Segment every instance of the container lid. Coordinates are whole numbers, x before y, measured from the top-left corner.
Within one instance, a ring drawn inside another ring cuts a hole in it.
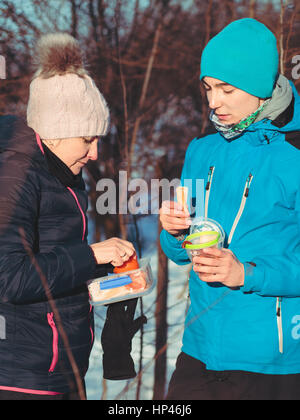
[[[219,232],[215,231],[203,231],[201,232],[197,232],[190,235],[186,237],[186,238],[182,245],[183,248],[191,250],[201,249],[209,247],[216,245],[219,241],[221,236]],[[200,241],[206,236],[211,236],[210,240],[208,240]],[[196,238],[200,242],[194,242]]]
[[[125,276],[119,277],[102,282],[100,282],[100,289],[103,290],[111,289],[120,287],[125,286],[132,283],[132,281],[131,277],[127,275],[128,276]]]
[[[221,225],[216,221],[212,219],[200,217],[192,219],[192,225],[191,225],[189,234],[191,234],[201,232],[205,232],[210,231],[219,232],[221,236],[220,240],[224,240],[225,238],[225,233]]]

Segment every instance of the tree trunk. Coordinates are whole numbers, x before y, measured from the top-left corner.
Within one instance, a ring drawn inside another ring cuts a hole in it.
[[[250,0],[249,13],[249,17],[254,19],[255,18],[256,4],[256,0]]]
[[[167,333],[168,329],[167,318],[167,306],[168,284],[168,258],[164,253],[160,245],[160,234],[162,230],[162,226],[160,222],[158,224],[158,241],[157,246],[158,252],[157,293],[155,317],[156,321],[156,344],[154,376],[154,387],[153,400],[161,400],[164,398],[166,382],[167,364]],[[158,163],[156,171],[156,175],[159,179],[163,177],[163,172],[166,168],[159,161]]]
[[[280,35],[279,39],[280,51],[280,72],[281,74],[285,74],[284,54],[284,21],[285,5],[285,1],[283,0],[281,0],[280,5],[281,3],[280,14]]]
[[[167,319],[167,304],[168,282],[168,260],[161,248],[158,243],[158,275],[157,296],[155,317],[156,321],[156,348],[154,382],[154,389],[153,400],[162,400],[165,395],[166,378],[167,368],[167,353],[166,349],[167,343],[167,332],[168,328]],[[159,222],[159,235],[161,231],[161,226]]]

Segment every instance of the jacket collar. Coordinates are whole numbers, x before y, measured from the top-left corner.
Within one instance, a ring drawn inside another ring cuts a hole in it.
[[[288,123],[292,121],[294,114],[295,101],[295,97],[294,96],[290,104],[287,109],[280,114],[272,123],[275,127],[281,128],[288,124]]]
[[[0,116],[0,150],[5,151],[10,151],[19,153],[36,162],[43,164],[45,163],[45,158],[41,152],[36,140],[35,134],[33,130],[28,127],[24,119],[22,118],[10,115],[5,116]]]
[[[39,140],[39,138],[32,129],[28,127],[24,119],[10,115],[0,117],[0,151],[10,151],[22,154],[26,158],[33,162],[37,163],[41,166],[45,168],[65,186],[78,188],[84,190],[85,187],[81,172],[76,177],[66,165],[43,144],[43,146]]]
[[[276,119],[272,121],[267,119],[257,122],[251,125],[245,132],[242,136],[248,142],[255,146],[266,144],[279,140],[284,141],[285,139],[286,132],[288,132],[288,124],[292,123],[295,118],[296,107],[297,103],[294,95],[290,104]]]

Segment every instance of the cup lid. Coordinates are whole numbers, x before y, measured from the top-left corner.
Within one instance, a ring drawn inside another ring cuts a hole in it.
[[[183,242],[182,247],[186,249],[193,250],[201,249],[213,246],[214,245],[218,244],[219,240],[221,236],[219,232],[215,231],[203,231],[201,232],[197,232],[190,235],[186,237],[185,241]],[[194,240],[196,239],[200,239],[200,241],[195,243]],[[205,238],[207,236],[211,237],[209,239]],[[201,241],[202,238],[202,243]]]

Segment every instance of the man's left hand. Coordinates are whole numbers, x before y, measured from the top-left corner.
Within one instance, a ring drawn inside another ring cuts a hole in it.
[[[202,255],[193,257],[193,268],[201,280],[208,283],[213,282],[219,282],[230,288],[241,287],[244,285],[244,280],[245,274],[243,265],[236,257],[231,250],[223,248],[222,249],[212,248],[207,248],[202,250]]]

